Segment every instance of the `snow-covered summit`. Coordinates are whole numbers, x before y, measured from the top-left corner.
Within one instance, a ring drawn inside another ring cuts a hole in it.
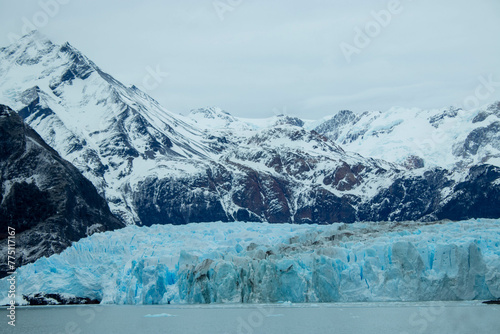
[[[18,111],[29,125],[33,127],[47,142],[82,171],[111,203],[112,209],[130,222],[138,221],[129,203],[131,199],[126,197],[120,188],[143,177],[144,172],[157,170],[162,161],[186,158],[201,160],[212,151],[202,141],[201,131],[191,126],[189,121],[166,110],[154,100],[136,88],[127,87],[106,73],[70,44],[55,45],[36,31],[0,51],[0,99]]]
[[[105,72],[70,44],[56,45],[35,32],[8,47],[0,49],[0,101],[13,107],[31,127],[35,129],[47,143],[79,169],[96,187],[114,212],[131,224],[154,224],[246,220],[274,222],[318,223],[351,222],[358,220],[390,220],[487,217],[496,217],[495,204],[499,195],[495,190],[499,169],[489,165],[498,159],[498,106],[474,114],[452,110],[440,116],[441,111],[392,109],[388,112],[368,112],[358,115],[343,110],[322,125],[287,115],[278,115],[263,119],[237,118],[218,108],[202,108],[184,116],[172,113],[137,87],[124,85]],[[436,142],[428,150],[424,144],[436,134],[444,134],[444,142]],[[462,168],[441,168],[451,159],[463,161]],[[422,147],[423,156],[413,147]]]
[[[314,130],[332,139],[346,150],[356,152],[362,155],[386,160],[395,163],[406,164],[408,159],[415,157],[421,159],[426,167],[438,167],[452,169],[457,168],[464,169],[482,162],[500,166],[500,138],[494,129],[498,128],[500,120],[497,103],[470,110],[466,110],[452,107],[443,109],[423,110],[415,108],[392,108],[385,112],[375,111],[358,114],[345,110],[340,111],[319,124],[314,124]]]
[[[229,113],[218,107],[209,107],[207,108],[203,108],[195,109],[191,110],[187,116],[195,122],[197,126],[203,129],[232,129],[240,127],[248,130],[248,127],[237,119],[238,118],[234,117]]]
[[[6,47],[0,48],[0,51],[7,53],[11,57],[17,61],[17,63],[21,65],[25,62],[34,63],[38,60],[40,60],[42,56],[53,50],[56,46],[44,35],[36,30],[34,30],[26,35],[22,37],[14,43]]]
[[[204,108],[194,109],[190,111],[189,115],[193,115],[191,116],[202,114],[204,118],[214,119],[216,118],[220,118],[234,121],[236,119],[230,115],[231,114],[218,107],[206,107],[208,108]]]

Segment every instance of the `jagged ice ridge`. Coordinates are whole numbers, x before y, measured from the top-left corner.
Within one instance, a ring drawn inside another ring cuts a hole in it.
[[[18,269],[18,303],[26,303],[21,296],[43,292],[96,299],[104,303],[129,304],[203,303],[324,302],[455,300],[488,299],[500,297],[500,229],[497,220],[480,219],[456,222],[418,223],[414,222],[337,224],[329,226],[255,223],[206,223],[177,226],[169,225],[156,225],[149,227],[129,226],[118,231],[98,233],[77,242],[60,254],[44,258]],[[7,280],[0,280],[1,302],[6,303]]]

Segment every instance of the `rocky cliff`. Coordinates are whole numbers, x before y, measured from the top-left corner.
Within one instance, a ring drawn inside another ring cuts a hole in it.
[[[73,242],[94,233],[123,227],[124,223],[112,215],[105,201],[97,192],[92,183],[82,176],[78,169],[62,158],[56,151],[49,147],[35,131],[24,123],[19,115],[8,107],[0,104],[0,239],[1,275],[5,276],[7,269],[7,235],[8,227],[15,228],[15,249],[16,265],[23,265],[39,258],[61,252]]]

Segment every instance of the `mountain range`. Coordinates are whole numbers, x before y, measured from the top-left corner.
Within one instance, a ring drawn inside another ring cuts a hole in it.
[[[329,224],[337,222],[418,220],[431,221],[443,219],[500,218],[500,102],[473,110],[450,108],[430,110],[394,108],[386,111],[370,111],[358,113],[343,109],[321,120],[307,120],[287,115],[279,115],[265,119],[238,118],[216,107],[196,109],[185,115],[173,113],[135,86],[126,86],[105,72],[70,44],[56,45],[38,32],[32,32],[11,45],[0,49],[0,102],[16,111],[24,123],[61,157],[73,165],[94,187],[116,217],[128,225],[179,224],[210,221],[248,221],[278,223],[308,223]],[[8,180],[2,173],[2,206],[15,188],[6,186]],[[24,183],[29,188],[36,181],[27,177]],[[2,156],[4,166],[12,161],[10,156]],[[108,227],[115,228],[120,224],[115,222]]]

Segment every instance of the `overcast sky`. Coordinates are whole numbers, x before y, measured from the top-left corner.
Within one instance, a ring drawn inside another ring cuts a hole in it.
[[[130,1],[124,0],[58,0],[22,1],[0,0],[0,46],[7,46],[13,37],[34,26],[56,43],[69,42],[84,53],[105,71],[124,83],[140,86],[171,111],[181,113],[204,106],[219,106],[236,116],[267,117],[282,113],[308,118],[321,118],[343,108],[358,112],[366,110],[386,110],[394,106],[428,108],[437,108],[453,105],[473,106],[500,100],[500,0],[447,0],[443,1],[421,0],[364,1],[344,0],[181,0]],[[157,82],[151,73],[159,70]]]

